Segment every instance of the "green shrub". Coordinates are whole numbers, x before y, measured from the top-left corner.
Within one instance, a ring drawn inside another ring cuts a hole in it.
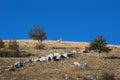
[[[33,26],[35,27],[32,29],[31,28],[29,32],[28,33],[28,38],[35,39],[33,40],[38,40],[39,41],[40,40],[41,41],[46,39],[47,37],[46,38],[46,33],[43,28],[42,28],[38,25],[37,24]]]
[[[38,41],[38,45],[37,43],[35,47],[37,49],[44,49],[45,45],[43,44],[42,43],[43,40],[47,39],[46,33],[43,28],[42,29],[39,25],[36,24],[35,26],[34,24],[34,28],[29,30],[28,34],[28,38],[30,38],[34,40],[37,40]]]
[[[108,52],[112,50],[108,48],[110,47],[107,47],[107,44],[105,39],[101,36],[97,36],[97,37],[93,39],[93,41],[88,45],[90,46],[85,48],[89,50],[89,51],[93,50],[97,52],[102,52],[100,51],[104,52]]]

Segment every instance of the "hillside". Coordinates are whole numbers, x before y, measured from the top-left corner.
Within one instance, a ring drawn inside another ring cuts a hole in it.
[[[38,50],[34,49],[34,47],[37,42],[38,41],[28,40],[18,40],[18,44],[20,45],[20,51],[24,54],[30,53],[35,55],[33,55],[28,57],[12,58],[0,58],[0,80],[83,80],[83,77],[90,75],[89,76],[101,77],[104,73],[114,74],[114,76],[116,80],[120,80],[120,48],[119,46],[111,45],[107,45],[113,50],[109,53],[101,53],[100,58],[99,55],[96,53],[89,53],[83,54],[78,52],[82,50],[89,45],[89,43],[83,42],[70,42],[64,41],[60,42],[54,41],[46,41],[42,42],[46,45],[45,49],[41,50]],[[58,53],[62,54],[66,52],[73,52],[71,51],[76,50],[77,52],[73,54],[75,55],[73,57],[66,59],[60,59],[59,61],[49,62],[40,62],[34,63],[34,62],[23,65],[23,67],[11,72],[6,71],[7,68],[12,64],[19,61],[22,62],[29,58],[33,58],[45,56],[49,54]],[[78,62],[82,64],[84,63],[88,64],[83,68],[78,66],[76,66],[72,63],[77,62]],[[114,59],[108,59],[112,56],[113,57],[118,57]],[[8,44],[8,42],[6,39],[5,43]],[[105,58],[106,56],[107,58]]]

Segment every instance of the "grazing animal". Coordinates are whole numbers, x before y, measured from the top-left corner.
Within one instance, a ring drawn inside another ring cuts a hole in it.
[[[61,58],[68,58],[67,53],[65,53],[61,55]]]
[[[77,50],[73,50],[72,53],[77,53]]]
[[[15,71],[16,69],[17,68],[13,65],[12,65],[6,70],[8,71],[12,72],[10,71]]]
[[[53,54],[49,54],[47,57],[46,55],[47,61],[52,61],[53,63],[54,59],[54,55]]]
[[[40,62],[44,62],[48,60],[48,58],[43,56],[44,57],[39,58],[39,60]]]
[[[52,54],[54,55],[54,61],[56,61],[60,60],[61,56],[61,54],[57,53]]]
[[[88,53],[89,51],[85,49],[84,49],[79,52],[81,53]]]
[[[65,53],[61,55],[61,58],[66,58],[73,57],[73,53]]]
[[[61,43],[62,41],[62,39],[60,39],[55,41],[58,43]]]
[[[82,67],[80,68],[85,69],[87,65],[87,63],[81,63],[81,64],[78,62],[73,62],[74,65],[78,67]]]
[[[39,62],[39,58],[35,58],[33,59],[34,63]]]
[[[92,75],[86,75],[85,77],[84,75],[84,80],[99,80],[99,77],[98,76],[96,77]]]
[[[78,62],[73,62],[74,65],[80,67],[82,65]]]
[[[19,68],[23,66],[23,63],[19,62],[17,62],[13,65],[17,68]]]
[[[23,64],[28,63],[32,62],[32,59],[28,59],[22,63],[25,63]]]
[[[22,67],[23,65],[24,64],[20,62],[16,62],[16,63],[10,66],[7,70],[7,71],[11,71],[9,72],[14,71],[17,70],[15,69]]]
[[[62,58],[68,58],[73,57],[73,53],[66,53],[62,54],[58,53],[52,53],[54,54],[50,54],[46,56],[44,56],[40,58],[30,58],[26,60],[22,63],[21,62],[17,62],[13,65],[12,65],[6,70],[10,71],[14,71],[18,68],[21,68],[24,64],[33,62],[37,63],[35,62],[40,62],[53,61],[51,62],[56,61],[57,61],[61,59]],[[78,62],[74,62],[74,64],[79,66],[80,64]]]
[[[67,53],[68,57],[73,57],[73,53]]]

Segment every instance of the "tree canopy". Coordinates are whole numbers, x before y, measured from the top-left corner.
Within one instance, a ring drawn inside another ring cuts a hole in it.
[[[43,30],[44,29],[39,26],[39,25],[35,25],[33,29],[30,29],[29,33],[28,31],[28,37],[35,40],[41,40],[41,41],[46,39],[47,38],[46,35],[45,31]]]
[[[100,51],[101,53],[101,51],[105,52],[109,52],[110,51],[109,47],[107,47],[106,39],[104,38],[102,38],[104,37],[100,35],[98,36],[92,40],[93,41],[89,44],[89,48],[88,46],[87,49],[96,51]]]

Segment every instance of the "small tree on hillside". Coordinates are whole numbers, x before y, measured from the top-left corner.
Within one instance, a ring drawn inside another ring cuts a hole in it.
[[[5,44],[1,38],[0,41],[0,49],[5,47]]]
[[[107,52],[107,54],[110,50],[108,46],[107,48],[106,38],[105,40],[101,35],[99,36],[98,36],[95,38],[93,40],[90,44],[89,47],[86,48],[89,50],[93,50],[100,53],[102,51],[103,52]]]
[[[41,48],[45,47],[41,42],[47,38],[46,35],[45,31],[43,30],[44,29],[39,26],[39,25],[35,25],[33,29],[29,29],[31,30],[28,32],[28,37],[34,40],[38,40],[39,44],[36,45],[37,50],[38,49],[43,49]]]
[[[11,50],[7,52],[9,53],[8,56],[13,57],[19,57],[19,46],[16,40],[10,40],[8,44],[8,49]]]
[[[19,46],[16,40],[10,40],[8,44],[8,48],[12,50],[19,51]]]
[[[1,38],[0,40],[0,57],[2,57],[6,54],[4,54],[5,48],[5,44]]]

